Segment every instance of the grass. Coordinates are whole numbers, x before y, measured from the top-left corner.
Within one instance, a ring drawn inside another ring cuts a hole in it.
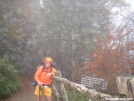
[[[69,101],[88,101],[89,99],[89,98],[83,95],[77,91],[69,87],[66,87],[66,91],[68,96]]]

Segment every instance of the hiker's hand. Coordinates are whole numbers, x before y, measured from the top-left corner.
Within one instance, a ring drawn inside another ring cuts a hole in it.
[[[51,73],[47,73],[46,77],[47,76],[51,76],[53,74]]]
[[[41,87],[43,83],[42,82],[38,82],[38,83]]]

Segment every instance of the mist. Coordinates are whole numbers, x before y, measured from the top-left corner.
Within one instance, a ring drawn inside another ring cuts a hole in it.
[[[56,69],[61,71],[64,78],[65,77],[71,79],[73,70],[78,68],[83,67],[86,60],[89,60],[89,56],[95,48],[95,38],[99,36],[99,37],[104,38],[109,30],[111,22],[110,14],[111,9],[115,6],[123,6],[122,2],[115,2],[104,0],[75,0],[57,0],[59,1],[51,0],[34,0],[36,1],[30,0],[5,0],[0,2],[0,47],[1,47],[0,51],[0,55],[7,54],[12,62],[13,62],[19,67],[16,69],[21,69],[23,75],[31,76],[35,70],[35,69],[38,64],[42,64],[44,58],[48,56],[53,58],[56,65]]]

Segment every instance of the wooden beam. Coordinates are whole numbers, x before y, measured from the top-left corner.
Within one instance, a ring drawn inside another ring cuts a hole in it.
[[[108,100],[111,101],[115,101],[115,99],[117,100],[117,99],[121,100],[119,99],[121,98],[114,98],[111,96],[110,95],[99,92],[97,92],[91,89],[86,88],[84,85],[81,85],[70,81],[64,78],[58,77],[59,76],[54,76],[53,79],[59,82],[61,82],[65,84],[66,85],[67,85],[76,90],[82,94],[88,97],[94,101],[104,101]]]
[[[62,82],[58,82],[58,81],[53,79],[52,85],[52,89],[57,101],[69,101],[68,98],[67,93],[66,95],[66,91],[63,83]],[[61,72],[59,71],[57,71],[56,76],[60,78],[62,78]]]

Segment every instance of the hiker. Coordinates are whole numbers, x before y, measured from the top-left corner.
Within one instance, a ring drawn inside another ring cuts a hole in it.
[[[48,57],[44,59],[44,66],[40,66],[38,70],[37,70],[35,75],[35,79],[38,84],[36,87],[34,94],[37,95],[37,101],[40,101],[41,96],[44,95],[46,96],[47,100],[48,101],[52,101],[51,95],[52,93],[52,89],[51,91],[50,85],[52,80],[52,76],[54,76],[56,72],[56,71],[52,66],[53,62],[52,58]]]

